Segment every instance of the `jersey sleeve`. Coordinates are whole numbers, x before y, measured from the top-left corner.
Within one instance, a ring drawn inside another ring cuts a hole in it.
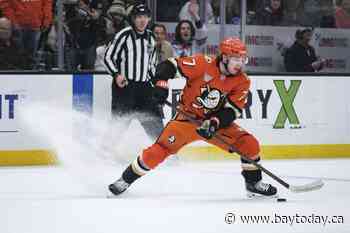
[[[104,58],[104,63],[107,70],[112,77],[116,77],[120,72],[119,67],[120,69],[120,64],[122,60],[121,52],[124,48],[124,44],[130,32],[129,28],[125,28],[116,34],[113,41],[110,42],[106,50]]]
[[[185,57],[180,57],[176,59],[177,63],[178,71],[179,69],[180,74],[188,80],[190,80],[202,77],[205,71],[205,63],[206,63],[205,59],[203,55],[197,55],[193,56]]]
[[[244,108],[247,101],[250,85],[251,82],[249,78],[245,75],[244,76],[242,79],[242,82],[238,85],[229,93],[228,97],[229,103],[227,104],[231,104],[236,110],[240,111]]]

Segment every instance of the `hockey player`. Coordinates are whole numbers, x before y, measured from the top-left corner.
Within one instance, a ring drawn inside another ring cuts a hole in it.
[[[186,85],[183,90],[179,105],[180,110],[174,118],[166,126],[155,143],[148,148],[129,165],[118,180],[109,186],[109,190],[116,195],[123,192],[136,180],[156,167],[170,155],[174,154],[184,146],[194,141],[203,140],[229,152],[229,147],[215,138],[215,134],[220,135],[241,154],[257,162],[260,161],[259,152],[259,144],[256,138],[234,122],[240,115],[245,105],[250,85],[250,80],[242,70],[247,60],[247,51],[245,46],[238,38],[227,38],[220,43],[220,54],[217,58],[205,56],[201,54],[189,57],[172,58],[165,61],[158,66],[155,78],[153,81],[158,98],[163,99],[167,97],[167,80],[180,76],[186,78]],[[262,182],[262,171],[243,158],[241,158],[242,172],[245,182],[245,186],[249,197],[258,196],[275,196],[277,192],[276,188],[270,184]],[[188,120],[188,115],[202,122],[200,126]]]

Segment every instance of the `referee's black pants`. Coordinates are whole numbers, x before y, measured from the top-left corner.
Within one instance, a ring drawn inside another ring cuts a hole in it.
[[[148,136],[153,140],[157,139],[163,129],[163,124],[162,120],[163,116],[163,112],[162,107],[153,100],[152,95],[152,91],[153,87],[147,82],[138,82],[130,81],[126,87],[122,88],[117,86],[113,79],[112,88],[112,106],[111,104],[113,118],[121,122],[126,129],[134,118],[138,119],[141,124],[145,130]]]

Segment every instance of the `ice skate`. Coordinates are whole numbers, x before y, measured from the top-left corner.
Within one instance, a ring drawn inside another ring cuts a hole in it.
[[[141,177],[141,175],[136,174],[132,167],[133,166],[131,163],[124,171],[122,174],[122,176],[116,181],[108,186],[108,188],[112,194],[113,193],[115,196],[119,195],[127,190],[130,185],[136,180]],[[138,166],[135,164],[138,164],[138,157],[133,163],[135,167],[136,166]]]
[[[255,182],[246,182],[245,184],[248,198],[268,198],[266,199],[273,198],[277,198],[278,196],[276,187],[272,186],[271,184],[265,183],[260,180],[261,181]]]
[[[123,178],[119,178],[117,181],[112,184],[111,183],[108,187],[110,192],[116,196],[121,194],[121,193],[125,192],[130,185],[129,183],[125,182]]]
[[[277,195],[277,191],[276,187],[272,186],[271,184],[265,183],[262,180],[262,174],[261,170],[244,170],[243,169],[242,174],[245,180],[245,185],[247,193],[248,198],[267,199],[279,197]]]

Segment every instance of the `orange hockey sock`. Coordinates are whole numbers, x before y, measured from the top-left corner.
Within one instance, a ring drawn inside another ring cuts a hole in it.
[[[143,162],[149,169],[153,169],[159,164],[165,160],[170,154],[168,150],[157,143],[154,144],[143,151],[143,153],[141,157]]]

